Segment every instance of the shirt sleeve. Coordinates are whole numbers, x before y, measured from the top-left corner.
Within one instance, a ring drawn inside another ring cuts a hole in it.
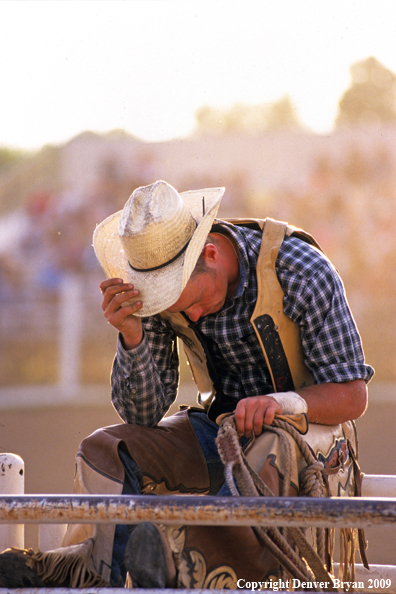
[[[374,374],[373,368],[365,363],[364,355],[360,336],[354,319],[348,304],[342,280],[329,260],[316,249],[296,238],[289,238],[284,251],[280,256],[278,274],[284,293],[284,313],[296,323],[300,329],[305,362],[312,374],[315,383],[334,382],[338,383],[361,379],[368,382]]]
[[[127,423],[153,427],[160,421],[176,398],[177,394],[179,378],[179,364],[176,337],[172,329],[158,316],[143,319],[144,335],[141,344],[134,349],[128,351],[124,349],[120,336],[118,340],[117,351],[113,364],[111,378],[112,402],[120,417]]]

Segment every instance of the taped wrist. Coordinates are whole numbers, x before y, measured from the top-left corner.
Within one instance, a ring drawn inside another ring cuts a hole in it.
[[[306,413],[308,412],[308,406],[305,400],[299,395],[292,391],[287,392],[279,392],[271,394],[270,395],[282,408],[284,414],[286,415]]]

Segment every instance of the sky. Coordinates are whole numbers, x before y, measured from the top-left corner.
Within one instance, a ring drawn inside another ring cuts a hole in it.
[[[33,150],[48,144],[62,144],[85,130],[100,132],[121,129],[145,141],[161,141],[189,135],[195,129],[195,113],[203,105],[221,108],[231,107],[234,103],[257,104],[274,102],[288,95],[295,106],[300,120],[315,132],[326,133],[332,130],[339,100],[350,84],[350,65],[373,55],[387,68],[396,73],[395,29],[396,0],[135,0],[0,0],[0,145]]]

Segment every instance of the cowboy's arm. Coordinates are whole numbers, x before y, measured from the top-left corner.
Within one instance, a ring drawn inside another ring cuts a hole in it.
[[[351,420],[357,419],[365,412],[367,404],[367,389],[365,381],[361,379],[351,381],[342,383],[326,383],[310,386],[297,391],[298,395],[302,396],[307,403],[308,407],[307,417],[309,422],[327,425],[334,425]]]
[[[108,279],[100,284],[103,295],[102,309],[106,318],[119,332],[119,341],[111,375],[112,391],[112,402],[124,422],[148,426],[156,426],[177,396],[178,376],[178,359],[175,336],[162,320],[155,317],[146,319],[143,325],[142,319],[134,315],[140,306],[139,302],[122,307],[125,302],[138,296],[132,285],[125,284],[119,279]]]
[[[114,362],[111,376],[112,396],[112,403],[123,420],[128,423],[149,426],[154,426],[160,421],[176,398],[178,385],[178,357],[175,343],[170,336],[156,336],[154,344],[149,333],[144,333],[142,341],[138,347],[130,350],[125,350],[122,344],[122,338],[119,337],[117,352]]]
[[[359,379],[348,382],[340,383],[327,383],[310,386],[296,391],[305,401],[307,405],[307,417],[309,422],[327,425],[335,425],[350,420],[356,419],[364,413],[367,403],[367,390],[365,381]],[[253,430],[256,435],[261,434],[263,424],[272,424],[275,414],[281,414],[285,412],[282,407],[272,396],[263,396],[249,397],[239,401],[235,411],[235,416],[238,432],[250,437]]]

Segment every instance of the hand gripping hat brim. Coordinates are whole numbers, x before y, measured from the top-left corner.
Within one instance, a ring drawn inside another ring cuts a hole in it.
[[[134,191],[122,210],[108,217],[96,227],[93,237],[93,245],[97,259],[108,278],[121,278],[124,282],[133,284],[140,292],[139,299],[144,305],[135,315],[145,317],[159,313],[167,309],[178,300],[194,269],[216,216],[225,188],[209,188],[178,193],[174,188],[165,182],[159,181],[151,185],[138,188]]]

